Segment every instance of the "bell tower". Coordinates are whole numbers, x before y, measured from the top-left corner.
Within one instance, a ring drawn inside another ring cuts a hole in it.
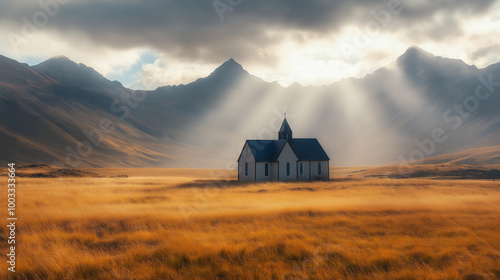
[[[278,139],[281,140],[286,140],[288,141],[292,139],[292,131],[286,119],[286,113],[284,113],[284,119],[280,129],[278,133]]]

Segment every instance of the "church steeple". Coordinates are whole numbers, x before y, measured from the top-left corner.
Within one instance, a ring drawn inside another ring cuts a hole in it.
[[[284,115],[284,119],[280,129],[278,133],[278,139],[281,140],[291,140],[292,138],[292,131],[286,119],[286,112]]]

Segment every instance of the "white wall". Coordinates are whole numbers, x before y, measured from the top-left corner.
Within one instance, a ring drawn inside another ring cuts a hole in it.
[[[298,180],[301,181],[308,181],[310,180],[309,173],[309,165],[310,167],[309,161],[298,161],[297,166]],[[303,175],[300,175],[300,170],[299,168],[301,162],[303,165]]]
[[[238,177],[239,181],[255,181],[255,165],[256,167],[255,159],[247,143],[246,142],[243,148],[238,164]],[[248,176],[245,176],[245,163],[248,163]]]
[[[310,168],[311,176],[311,180],[329,180],[329,161],[310,161]],[[318,174],[318,162],[321,162],[321,175]]]
[[[286,143],[280,154],[278,158],[279,166],[279,181],[296,181],[297,179],[297,163],[298,159],[288,143]],[[290,164],[290,174],[288,177],[286,174],[286,163],[289,162]]]
[[[269,176],[265,176],[265,166],[266,162],[257,162],[256,167],[256,173],[257,181],[277,181],[278,179],[278,163],[276,162],[267,162],[269,165]]]

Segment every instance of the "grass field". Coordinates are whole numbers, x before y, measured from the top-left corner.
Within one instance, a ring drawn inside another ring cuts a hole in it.
[[[198,170],[102,169],[91,172],[106,174],[127,174],[130,178],[17,178],[18,245],[16,273],[9,272],[5,261],[1,262],[0,279],[500,279],[500,182],[481,180],[383,179],[352,178],[312,183],[274,183],[248,184],[220,181],[217,177],[234,179],[234,173]],[[0,226],[0,247],[4,260],[7,252],[7,229]],[[0,201],[0,209],[7,209],[6,198]],[[1,185],[2,193],[6,194],[6,183]],[[6,224],[6,210],[1,215]],[[4,183],[7,177],[0,177]]]

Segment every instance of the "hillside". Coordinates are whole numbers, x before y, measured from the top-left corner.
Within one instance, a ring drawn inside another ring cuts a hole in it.
[[[426,158],[423,162],[431,164],[436,163],[442,163],[447,162],[457,164],[492,165],[500,163],[500,146],[492,146],[490,147],[485,147],[467,150],[460,152],[448,154],[445,154],[428,158]]]
[[[436,144],[427,156],[439,163],[439,155],[463,156],[462,151],[500,145],[500,96],[493,94],[475,104],[464,104],[474,94],[482,79],[500,80],[500,62],[480,70],[459,60],[438,57],[413,46],[394,62],[361,79],[346,79],[328,86],[304,87],[297,84],[286,88],[251,75],[233,59],[228,60],[208,76],[185,85],[161,87],[153,91],[134,91],[123,87],[120,83],[109,81],[91,68],[74,62],[65,57],[57,57],[31,67],[0,56],[0,137],[7,148],[0,151],[0,162],[35,163],[44,162],[59,166],[66,165],[74,167],[198,167],[225,168],[235,162],[244,140],[254,138],[274,138],[282,117],[282,110],[286,107],[290,124],[296,137],[317,137],[332,159],[331,166],[381,165],[400,162],[401,157],[408,161],[412,152],[419,149],[417,144],[431,137],[435,128],[443,131],[446,141]],[[500,165],[500,157],[488,157],[484,156],[475,160]],[[473,105],[475,110],[463,112],[465,117],[459,114],[455,105],[465,110]],[[101,125],[104,120],[110,131],[106,131]]]
[[[479,165],[457,164],[445,163],[447,164],[429,164],[405,166],[403,165],[397,165],[376,167],[360,168],[353,168],[349,173],[343,172],[344,177],[349,178],[379,178],[394,179],[417,178],[448,179],[477,179],[500,180],[500,165]],[[397,182],[391,182],[392,184],[397,184]]]

